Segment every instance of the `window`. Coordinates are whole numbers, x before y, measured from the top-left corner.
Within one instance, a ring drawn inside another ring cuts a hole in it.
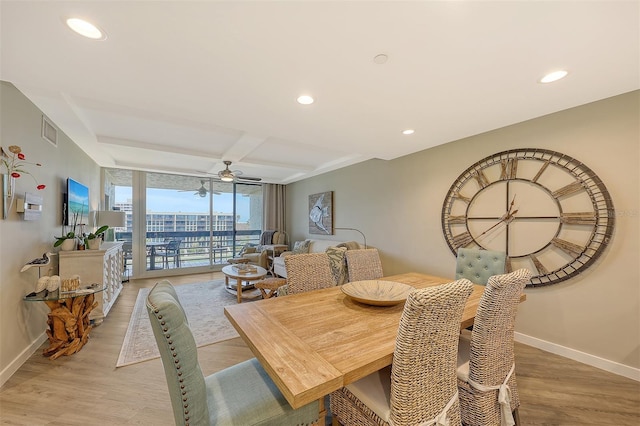
[[[228,183],[206,178],[156,173],[135,172],[116,169],[106,169],[106,179],[110,181],[115,189],[111,195],[114,205],[127,212],[127,231],[120,234],[118,239],[131,240],[135,213],[141,209],[146,212],[142,223],[138,225],[140,234],[133,246],[139,251],[140,268],[145,270],[198,268],[209,271],[211,266],[227,264],[228,259],[235,256],[247,242],[257,243],[261,234],[262,214],[262,188],[261,184]],[[167,249],[169,241],[179,242],[178,254],[170,253]],[[137,194],[133,182],[135,176],[141,183],[142,194]],[[142,270],[133,273],[138,276],[144,275]]]

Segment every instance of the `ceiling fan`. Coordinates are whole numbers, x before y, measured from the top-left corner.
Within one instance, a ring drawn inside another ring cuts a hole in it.
[[[226,165],[225,169],[218,172],[218,176],[222,182],[243,181],[261,181],[261,178],[256,177],[240,176],[243,174],[242,171],[236,170],[233,171],[228,168],[233,162],[226,160],[222,162]]]
[[[200,188],[196,189],[194,195],[197,195],[201,197],[206,197],[208,192],[212,192],[212,194],[220,195],[220,192],[213,191],[209,191],[205,186],[205,183],[208,181],[203,179],[204,180],[200,180],[201,184]],[[194,190],[181,190],[178,192],[189,192]]]

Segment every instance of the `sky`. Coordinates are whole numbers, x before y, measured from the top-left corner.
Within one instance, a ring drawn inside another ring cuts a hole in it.
[[[200,197],[193,191],[180,192],[175,190],[153,189],[147,189],[147,212],[171,212],[194,213],[203,213],[208,214],[209,210],[209,197]],[[214,195],[214,203],[213,210],[217,213],[233,213],[233,193],[223,193],[219,195]],[[249,197],[239,196],[237,206],[237,214],[240,215],[239,222],[245,222],[249,220],[249,210],[250,208]],[[132,198],[132,187],[121,187],[117,186],[115,190],[116,202],[120,202],[125,203]]]

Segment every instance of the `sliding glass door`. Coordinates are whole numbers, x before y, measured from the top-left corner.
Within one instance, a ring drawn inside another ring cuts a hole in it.
[[[228,183],[208,178],[145,172],[128,172],[133,174],[138,185],[130,183],[120,186],[120,182],[114,181],[115,204],[125,208],[131,229],[118,233],[119,239],[133,241],[136,262],[132,262],[135,276],[159,274],[175,270],[197,272],[219,269],[238,253],[247,242],[258,242],[261,231],[262,217],[262,188],[261,184]],[[116,177],[117,172],[108,174]],[[120,200],[118,194],[124,194]]]

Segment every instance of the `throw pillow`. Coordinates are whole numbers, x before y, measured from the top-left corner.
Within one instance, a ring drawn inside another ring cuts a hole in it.
[[[336,285],[341,285],[347,282],[347,274],[345,253],[347,249],[344,247],[327,247],[326,252],[329,258],[332,274]]]
[[[309,240],[305,240],[303,241],[296,241],[293,248],[292,253],[295,254],[305,254],[309,252],[310,241]]]
[[[256,253],[257,249],[256,245],[251,243],[247,243],[242,249],[238,255],[238,256],[242,256],[243,254]]]
[[[354,241],[347,241],[349,242],[344,242],[337,245],[337,247],[344,247],[348,250],[359,249],[360,247],[359,243],[358,243]]]

